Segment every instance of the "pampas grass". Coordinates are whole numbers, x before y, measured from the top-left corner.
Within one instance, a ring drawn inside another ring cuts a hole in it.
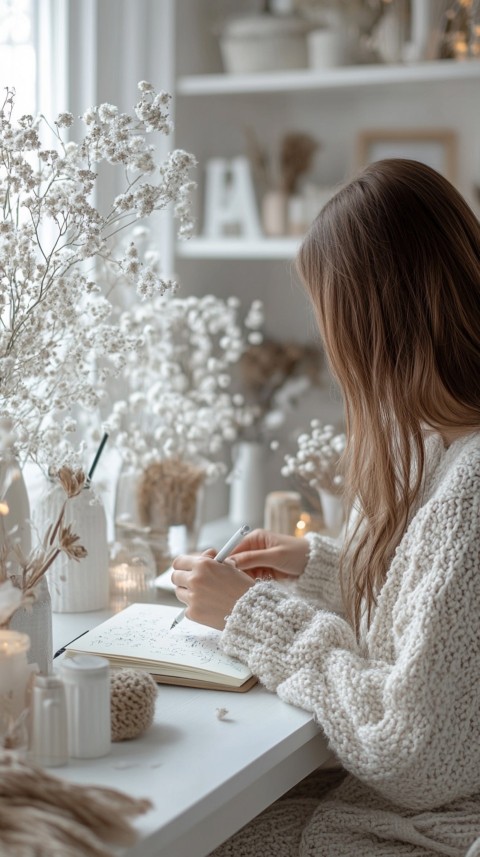
[[[22,761],[12,754],[4,753],[0,757],[0,852],[3,857],[112,857],[113,852],[107,845],[126,846],[133,844],[137,836],[130,820],[150,809],[152,805],[148,799],[135,799],[116,790],[107,788],[71,784]]]

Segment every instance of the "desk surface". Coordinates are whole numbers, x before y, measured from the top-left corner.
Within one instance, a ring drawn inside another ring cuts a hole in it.
[[[258,686],[246,693],[220,692],[159,685],[154,725],[142,736],[134,741],[114,743],[108,757],[92,760],[71,760],[67,766],[51,771],[72,782],[113,787],[137,797],[149,797],[153,802],[154,808],[136,822],[140,835],[137,843],[122,853],[131,857],[203,857],[306,775],[330,758],[325,739],[308,713],[284,703],[275,695]],[[54,650],[108,617],[108,611],[82,614],[54,614]],[[217,708],[228,708],[228,716],[222,721],[217,716]]]

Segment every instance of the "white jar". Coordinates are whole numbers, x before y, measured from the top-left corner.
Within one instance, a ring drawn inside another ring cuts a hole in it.
[[[65,765],[68,760],[68,742],[66,697],[64,683],[55,675],[46,676],[36,675],[32,698],[32,713],[31,740],[29,757],[33,764],[45,767],[53,767]]]
[[[345,38],[342,31],[324,28],[311,31],[307,36],[307,43],[309,66],[313,69],[331,68],[344,65],[346,61],[346,49]]]
[[[111,723],[109,662],[104,658],[87,655],[77,655],[63,659],[61,666],[61,676],[65,686],[67,709],[69,756],[76,758],[96,758],[109,754],[111,747]]]

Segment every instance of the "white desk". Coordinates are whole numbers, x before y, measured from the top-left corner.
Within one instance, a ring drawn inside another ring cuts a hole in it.
[[[136,844],[122,853],[127,857],[203,857],[301,779],[330,757],[325,740],[309,714],[285,703],[259,686],[244,694],[166,686],[159,686],[155,723],[143,736],[133,741],[113,744],[111,754],[101,759],[86,761],[72,759],[67,766],[51,771],[73,782],[114,787],[137,797],[148,797],[154,802],[154,808],[136,822],[140,837]],[[107,611],[87,614],[54,614],[54,650],[105,619]],[[228,719],[218,720],[215,709],[224,707],[229,711]]]

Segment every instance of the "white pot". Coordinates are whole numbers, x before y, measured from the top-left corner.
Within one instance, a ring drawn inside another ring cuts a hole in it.
[[[224,66],[227,73],[239,74],[274,71],[286,69],[305,68],[307,64],[307,55],[305,33],[305,22],[293,16],[264,14],[235,19],[226,24],[220,40],[220,46]]]
[[[79,612],[99,610],[108,606],[109,596],[109,587],[107,530],[105,510],[102,503],[98,498],[94,500],[91,489],[83,489],[79,495],[68,501],[64,519],[64,526],[71,525],[73,532],[79,536],[79,542],[87,549],[87,557],[78,561],[68,558],[63,552],[58,556],[47,573],[52,603],[52,611],[57,612]],[[35,516],[35,522],[40,533],[44,533],[48,525],[56,521],[66,495],[60,485],[53,484],[46,491],[40,501]]]

